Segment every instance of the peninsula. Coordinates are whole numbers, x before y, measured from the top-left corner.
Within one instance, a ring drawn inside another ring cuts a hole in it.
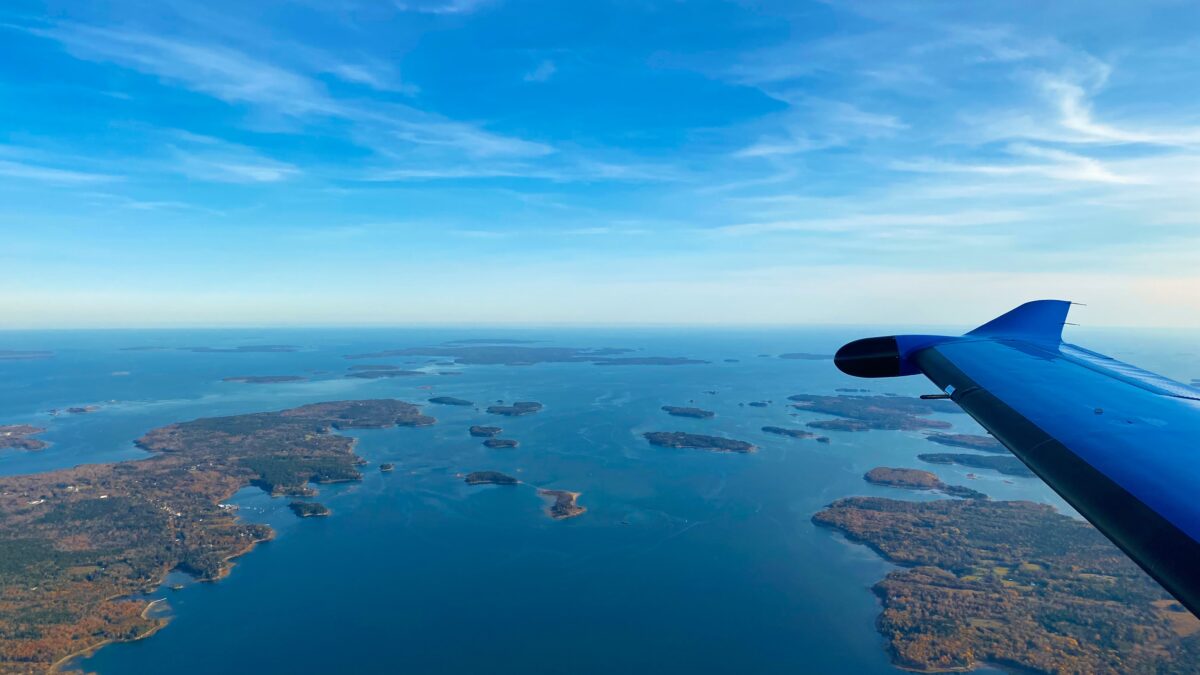
[[[156,631],[164,622],[143,613],[149,601],[137,594],[155,589],[170,570],[181,570],[207,581],[218,580],[231,569],[230,560],[272,536],[271,528],[238,520],[232,510],[218,506],[243,487],[256,484],[272,494],[311,495],[308,483],[358,479],[361,459],[353,453],[355,439],[333,433],[337,429],[421,426],[435,422],[413,405],[395,399],[323,402],[280,411],[193,420],[151,430],[136,443],[152,457],[115,463],[86,465],[43,473],[0,477],[0,585],[5,589],[0,605],[0,671],[43,671],[64,657],[112,641],[137,639]]]
[[[705,450],[715,452],[750,453],[756,451],[756,445],[743,441],[713,436],[680,432],[648,432],[643,434],[644,438],[653,445],[662,447],[696,449]]]
[[[49,445],[46,441],[30,437],[46,432],[45,428],[21,424],[19,425],[0,425],[0,449],[16,449],[30,451],[42,450]]]

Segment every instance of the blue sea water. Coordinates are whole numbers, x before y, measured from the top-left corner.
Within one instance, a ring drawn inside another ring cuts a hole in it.
[[[784,406],[787,395],[857,387],[912,396],[932,388],[921,378],[868,382],[843,377],[828,361],[781,360],[779,352],[827,352],[871,330],[677,331],[375,329],[51,332],[0,332],[0,349],[49,349],[53,359],[0,362],[0,424],[31,423],[47,427],[45,451],[0,453],[0,475],[145,457],[131,442],[153,427],[199,417],[272,410],[325,400],[394,397],[418,403],[439,394],[478,402],[537,400],[545,410],[523,418],[498,418],[472,408],[426,405],[438,421],[433,427],[354,431],[358,453],[370,462],[362,482],[321,486],[319,500],[334,511],[328,519],[297,519],[281,500],[249,487],[234,497],[243,518],[272,525],[278,537],[240,558],[230,576],[216,583],[195,583],[175,573],[157,594],[170,625],[149,639],[106,647],[73,666],[96,673],[331,672],[507,673],[560,669],[577,674],[622,672],[877,673],[894,671],[874,624],[880,606],[869,588],[892,568],[875,554],[809,522],[813,513],[840,496],[868,494],[915,500],[937,497],[868,485],[861,474],[878,465],[920,467],[1002,499],[1030,499],[1067,507],[1036,479],[1010,478],[985,471],[922,464],[914,456],[936,448],[916,432],[831,433],[830,445],[763,434],[762,425],[797,425],[815,417]],[[706,359],[706,365],[605,367],[588,364],[432,367],[424,357],[346,361],[346,354],[480,337],[535,339],[546,345],[635,348],[639,354]],[[1185,381],[1200,376],[1200,361],[1189,335],[1092,331],[1072,336],[1077,342]],[[697,431],[752,441],[761,448],[753,455],[734,455],[651,447],[640,435],[651,430]],[[534,485],[578,491],[588,513],[562,522],[547,519]],[[353,363],[391,363],[429,369],[427,376],[370,381],[343,377]],[[497,424],[522,444],[516,449],[489,450],[465,431],[472,424]],[[179,347],[293,343],[302,350],[283,353],[196,353]],[[521,478],[522,486],[466,486],[460,473],[495,469]],[[710,421],[668,417],[659,406],[692,404],[718,413]],[[222,382],[241,375],[305,375],[310,381],[280,384]],[[95,414],[48,416],[48,409],[100,404]],[[946,414],[957,432],[979,433],[965,414]],[[379,462],[395,462],[394,474],[375,471]],[[772,400],[766,409],[738,404]]]

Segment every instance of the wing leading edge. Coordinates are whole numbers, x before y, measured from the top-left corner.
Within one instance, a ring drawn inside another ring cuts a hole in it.
[[[1023,305],[962,336],[907,335],[871,338],[846,344],[834,359],[841,371],[861,377],[884,377],[923,373],[1188,608],[1200,617],[1200,422],[1200,390],[1062,341],[1061,332],[1071,303],[1043,299]]]

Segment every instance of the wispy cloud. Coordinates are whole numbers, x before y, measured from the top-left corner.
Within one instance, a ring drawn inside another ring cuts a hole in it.
[[[764,222],[739,223],[715,228],[718,234],[744,236],[777,233],[825,233],[863,231],[886,235],[889,228],[916,227],[954,228],[1017,222],[1027,217],[1025,212],[1012,210],[978,210],[941,213],[866,213],[836,216]]]
[[[525,73],[523,77],[524,81],[538,83],[547,81],[556,73],[557,69],[555,63],[551,60],[542,60],[536,67]]]
[[[60,185],[74,185],[98,183],[119,180],[118,176],[51,167],[14,161],[0,160],[0,175],[8,178]]]
[[[404,11],[433,14],[468,14],[479,10],[494,3],[494,0],[403,0],[395,3],[397,8]]]

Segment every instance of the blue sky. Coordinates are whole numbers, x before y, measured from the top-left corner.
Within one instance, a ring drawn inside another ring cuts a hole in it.
[[[1122,325],[1200,326],[1200,7],[1192,3],[736,2],[519,2],[507,0],[386,0],[40,3],[16,1],[0,11],[0,327],[293,324],[514,323],[754,324],[978,322],[1028,298],[1063,297],[1089,303],[1084,322]]]

